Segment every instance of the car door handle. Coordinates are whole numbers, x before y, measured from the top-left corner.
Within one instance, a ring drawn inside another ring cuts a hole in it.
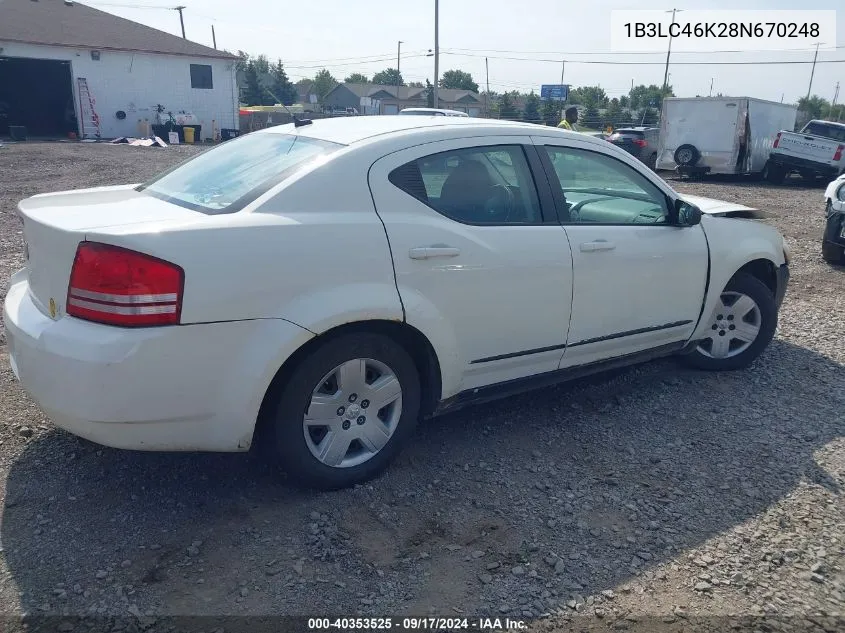
[[[460,255],[460,249],[455,247],[443,246],[432,246],[411,248],[409,252],[410,259],[427,259],[441,257],[454,257]]]
[[[581,243],[580,248],[581,252],[586,252],[607,251],[614,250],[616,247],[615,243],[605,240],[597,240],[589,242]]]

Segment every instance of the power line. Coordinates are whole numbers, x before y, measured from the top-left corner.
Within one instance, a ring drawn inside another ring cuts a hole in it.
[[[149,5],[127,4],[121,3],[103,2],[99,0],[85,0],[80,4],[91,5],[96,5],[120,8],[143,9],[166,10],[174,10],[175,7],[162,5]]]
[[[777,65],[810,64],[815,62],[808,60],[767,60],[765,61],[710,61],[688,62],[675,62],[675,65]],[[560,59],[486,56],[467,53],[457,53],[443,51],[444,55],[480,58],[488,57],[494,59],[517,61],[544,62],[559,64]],[[664,62],[615,61],[607,60],[571,60],[567,58],[566,63],[608,65],[652,65],[663,66]],[[820,64],[825,63],[845,63],[845,59],[839,60],[820,60],[815,63]]]
[[[369,60],[365,62],[358,61],[341,63],[332,63],[312,65],[293,65],[285,64],[285,68],[289,68],[302,70],[313,69],[321,69],[328,65],[333,67],[362,66],[366,64],[385,62],[391,62],[395,60],[395,57],[391,55],[390,57]],[[404,58],[426,57],[428,55],[424,53],[425,54],[409,55],[405,55]]]
[[[572,51],[568,52],[558,51],[536,51],[472,48],[449,47],[444,50],[455,51],[484,53],[506,53],[532,55],[558,55],[562,56],[579,55],[626,55],[663,55],[664,51]],[[687,51],[676,51],[675,55],[686,54],[692,54],[696,55],[707,54],[734,53],[773,52],[814,52],[815,46],[804,48],[733,50]],[[837,46],[821,47],[821,51],[845,49],[845,45]]]

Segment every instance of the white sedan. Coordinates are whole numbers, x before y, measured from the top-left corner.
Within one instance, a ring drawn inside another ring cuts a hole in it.
[[[363,481],[379,473],[411,437],[418,419],[466,404],[662,356],[675,355],[702,369],[727,370],[747,367],[771,341],[788,279],[788,253],[781,236],[767,224],[725,216],[749,211],[744,206],[681,195],[624,150],[585,135],[531,125],[465,118],[384,117],[335,118],[276,127],[231,140],[146,183],[38,195],[19,203],[27,249],[26,267],[14,275],[3,307],[12,368],[26,390],[58,426],[103,445],[140,450],[243,451],[260,444],[273,450],[280,466],[308,485],[331,489]]]

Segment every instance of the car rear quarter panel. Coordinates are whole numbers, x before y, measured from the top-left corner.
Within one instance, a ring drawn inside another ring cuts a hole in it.
[[[720,295],[730,280],[740,268],[752,261],[761,259],[771,261],[773,265],[779,266],[785,263],[782,238],[776,229],[758,221],[734,218],[713,217],[705,215],[702,219],[701,223],[707,237],[710,253],[710,277],[701,320],[692,336],[693,340],[703,335],[708,326],[706,321],[718,304]]]
[[[151,227],[135,225],[109,228],[88,234],[87,238],[133,248],[180,265],[186,274],[181,323],[193,323],[278,318],[285,319],[318,334],[343,323],[368,319],[402,320],[403,314],[394,279],[389,246],[367,186],[366,166],[349,159],[329,162],[296,176],[266,194],[239,213],[207,216],[197,222]]]

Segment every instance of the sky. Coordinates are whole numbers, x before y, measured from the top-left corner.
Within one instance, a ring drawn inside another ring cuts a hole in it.
[[[612,97],[627,94],[632,84],[662,84],[666,50],[643,54],[611,51],[610,16],[614,9],[732,9],[759,10],[796,9],[795,1],[696,1],[672,0],[671,6],[646,5],[634,0],[530,0],[440,0],[440,73],[450,69],[466,70],[485,89],[485,56],[489,64],[489,86],[492,91],[539,91],[540,84],[558,84],[564,72],[564,82],[572,86],[599,85]],[[181,0],[187,38],[211,46],[211,25],[215,29],[218,48],[266,55],[273,61],[281,59],[293,80],[311,76],[325,66],[339,80],[356,71],[369,75],[397,64],[397,42],[402,40],[400,68],[405,81],[423,81],[434,77],[434,58],[425,55],[434,45],[434,0],[320,0],[291,3],[274,0]],[[669,82],[677,96],[706,95],[712,93],[793,102],[807,93],[812,64],[717,65],[712,62],[813,61],[813,47],[803,43],[785,44],[783,52],[706,53],[672,52]],[[821,42],[811,92],[831,100],[838,80],[842,84],[838,103],[845,102],[845,63],[828,63],[832,60],[845,60],[845,6],[838,0],[810,0],[802,9],[837,9],[836,42]],[[179,15],[168,0],[79,0],[85,4],[181,36]],[[733,50],[737,46],[726,43],[715,50]],[[582,63],[587,62],[629,62],[625,64]],[[692,66],[682,62],[709,62]]]

